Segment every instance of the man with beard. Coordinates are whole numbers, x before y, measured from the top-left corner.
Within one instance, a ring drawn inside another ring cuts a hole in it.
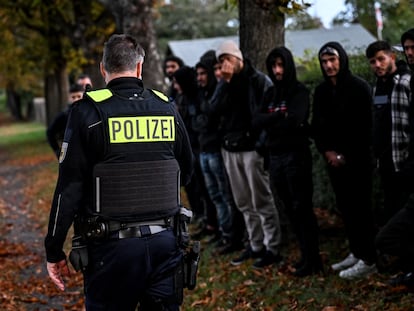
[[[414,220],[414,192],[411,188],[411,195],[404,207],[397,212],[384,226],[377,235],[376,240],[376,246],[381,254],[391,255],[396,261],[398,270],[402,272],[388,282],[391,285],[398,286],[402,285],[412,289],[414,289]],[[411,95],[411,101],[408,114],[409,118],[410,137],[407,160],[405,161],[401,171],[403,175],[412,180],[414,175],[414,137],[413,132],[414,128],[413,115],[413,111],[414,107]],[[401,44],[403,48],[408,65],[412,71],[414,68],[414,28],[405,32],[401,37]],[[410,79],[410,90],[412,90],[414,80]],[[407,185],[412,185],[412,182]]]
[[[297,80],[294,61],[291,53],[286,47],[279,47],[272,50],[267,57],[266,62],[269,77],[273,80],[274,87],[267,90],[260,112],[255,116],[254,125],[266,131],[266,146],[270,154],[270,179],[273,184],[278,196],[282,201],[287,215],[298,240],[301,253],[301,260],[295,265],[296,269],[294,275],[301,277],[317,273],[322,271],[322,262],[319,254],[317,218],[313,212],[312,196],[313,192],[312,169],[312,158],[310,148],[310,127],[308,122],[310,106],[310,92],[304,85]]]
[[[382,41],[377,41],[370,44],[366,50],[366,56],[372,70],[377,77],[374,95],[374,127],[373,136],[374,142],[373,146],[384,195],[384,210],[385,222],[387,221],[404,206],[407,201],[412,188],[412,183],[404,172],[406,163],[408,158],[408,152],[410,141],[410,119],[409,114],[411,99],[411,91],[410,86],[411,74],[405,62],[396,62],[396,56],[389,43]]]
[[[350,254],[342,261],[331,266],[334,271],[340,271],[339,277],[349,279],[367,276],[377,271],[376,264],[376,251],[374,246],[375,230],[372,212],[371,195],[372,191],[371,122],[372,93],[369,84],[360,78],[352,74],[349,68],[348,57],[343,47],[337,42],[329,42],[322,46],[318,54],[324,81],[316,87],[314,94],[312,127],[314,140],[317,148],[326,161],[329,176],[336,200],[336,206],[341,214],[349,244]]]
[[[244,218],[249,240],[249,245],[239,256],[231,261],[231,265],[239,265],[247,260],[254,259],[253,268],[260,269],[273,264],[278,264],[282,259],[280,253],[280,244],[281,240],[279,216],[270,187],[269,175],[264,166],[264,157],[256,151],[259,140],[259,133],[252,126],[253,115],[263,100],[263,95],[272,84],[269,78],[253,67],[250,61],[244,58],[240,48],[232,41],[223,41],[216,50],[216,56],[221,66],[222,78],[211,101],[214,113],[222,115],[223,134],[222,145],[222,154],[236,206],[242,213]]]

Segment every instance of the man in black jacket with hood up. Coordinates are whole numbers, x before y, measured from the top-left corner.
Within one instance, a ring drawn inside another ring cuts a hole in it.
[[[336,200],[336,205],[343,219],[351,253],[343,261],[332,265],[332,269],[337,271],[342,270],[338,276],[349,279],[366,276],[377,271],[376,266],[376,253],[374,245],[375,231],[371,200],[372,186],[372,157],[371,153],[372,117],[371,109],[372,105],[371,89],[368,83],[360,78],[353,75],[349,69],[347,53],[338,42],[329,42],[322,46],[318,54],[324,81],[316,87],[314,94],[312,127],[314,140],[317,148],[326,161],[329,175]]]
[[[298,240],[301,253],[301,260],[295,265],[296,269],[294,275],[299,276],[304,276],[320,272],[323,268],[319,253],[318,232],[317,220],[313,211],[312,197],[313,193],[312,170],[312,158],[310,150],[310,128],[308,122],[310,106],[310,94],[308,89],[297,80],[294,61],[291,53],[286,47],[279,47],[272,50],[267,56],[266,63],[269,76],[275,85],[266,92],[260,111],[254,119],[254,125],[266,131],[266,146],[270,154],[270,178],[279,197],[284,203],[285,211],[291,223]]]

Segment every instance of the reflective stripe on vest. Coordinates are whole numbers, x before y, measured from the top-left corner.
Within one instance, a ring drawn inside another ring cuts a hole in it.
[[[167,102],[169,102],[169,100],[167,96],[161,92],[156,90],[152,90],[153,93],[163,100]]]
[[[101,90],[97,90],[86,92],[86,93],[93,101],[97,102],[101,102],[113,96],[112,92],[108,89],[99,89]]]

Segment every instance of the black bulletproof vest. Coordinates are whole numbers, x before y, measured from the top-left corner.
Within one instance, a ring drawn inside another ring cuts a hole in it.
[[[163,101],[147,90],[146,96],[131,99],[112,94],[106,94],[101,101],[99,96],[90,96],[94,101],[102,120],[105,139],[105,154],[102,161],[93,168],[94,186],[94,199],[93,214],[101,216],[105,219],[112,219],[126,221],[136,221],[160,219],[175,214],[179,206],[180,175],[179,166],[174,156],[173,147],[175,139],[176,128],[174,115],[171,111],[171,104]]]

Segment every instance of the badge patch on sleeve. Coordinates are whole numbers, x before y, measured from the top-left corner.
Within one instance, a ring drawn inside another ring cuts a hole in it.
[[[67,142],[63,142],[62,145],[59,158],[59,163],[62,163],[64,160],[65,159],[68,146],[68,143]]]

